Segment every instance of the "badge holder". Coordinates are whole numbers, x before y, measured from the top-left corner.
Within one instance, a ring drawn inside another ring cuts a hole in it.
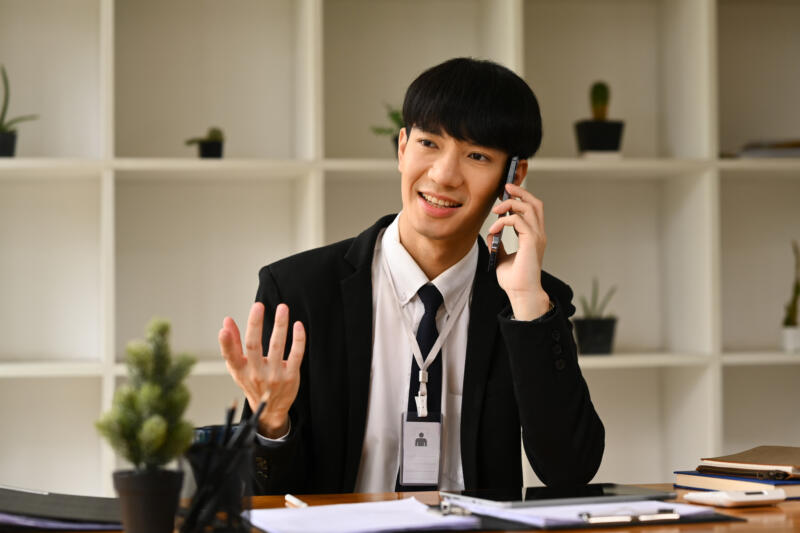
[[[439,413],[429,413],[425,418],[418,416],[416,412],[402,414],[401,433],[400,474],[399,479],[400,485],[409,486],[438,485],[439,471],[442,441],[441,437],[442,417]]]

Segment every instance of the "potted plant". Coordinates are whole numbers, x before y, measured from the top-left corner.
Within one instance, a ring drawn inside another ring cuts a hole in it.
[[[798,305],[800,301],[800,246],[797,241],[793,241],[792,245],[795,258],[795,277],[792,290],[792,294],[786,306],[786,312],[783,323],[783,347],[786,352],[800,352],[800,325],[798,322]]]
[[[392,124],[392,127],[380,126],[372,126],[371,129],[374,134],[379,135],[387,135],[392,137],[395,150],[395,156],[397,153],[399,132],[404,126],[401,109],[393,107],[388,104],[384,104],[388,118]]]
[[[198,154],[200,158],[221,158],[223,151],[224,134],[220,128],[214,127],[210,127],[205,137],[198,137],[187,139],[184,143],[188,146],[198,144]]]
[[[592,111],[593,119],[575,122],[575,130],[579,152],[583,155],[588,155],[595,151],[604,154],[614,154],[619,152],[624,125],[623,121],[607,120],[610,92],[608,85],[601,81],[597,81],[590,88],[590,103]]]
[[[10,91],[8,77],[4,65],[0,65],[0,75],[2,76],[3,94],[2,108],[0,110],[0,157],[13,157],[15,153],[16,140],[17,136],[16,132],[15,125],[21,122],[38,118],[38,115],[26,115],[17,117],[13,119],[6,120],[10,95]]]
[[[154,318],[147,328],[147,340],[130,342],[125,350],[129,382],[117,389],[111,410],[105,413],[96,423],[97,429],[109,442],[114,450],[132,464],[133,470],[120,470],[113,473],[114,486],[120,498],[123,525],[127,533],[172,532],[184,472],[164,469],[163,465],[181,456],[191,443],[194,427],[182,418],[190,399],[189,391],[183,382],[195,362],[190,355],[181,355],[173,360],[168,343],[169,322]]]
[[[612,350],[616,320],[615,316],[603,316],[603,312],[616,290],[616,286],[612,286],[605,295],[602,300],[598,302],[599,291],[598,282],[595,277],[592,282],[592,295],[589,303],[584,296],[579,297],[584,316],[573,320],[577,338],[578,349],[581,354],[610,354]]]

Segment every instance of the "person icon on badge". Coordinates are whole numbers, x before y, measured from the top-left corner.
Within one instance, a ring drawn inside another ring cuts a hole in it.
[[[427,440],[428,439],[424,438],[424,433],[420,432],[418,437],[415,441],[415,447],[426,447],[427,445]]]

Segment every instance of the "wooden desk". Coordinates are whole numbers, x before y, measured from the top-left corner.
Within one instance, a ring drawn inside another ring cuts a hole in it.
[[[627,526],[619,528],[598,528],[597,531],[606,532],[678,533],[683,531],[724,533],[729,532],[736,532],[740,533],[753,531],[757,532],[786,533],[792,532],[800,533],[800,501],[783,502],[776,506],[753,507],[737,510],[725,510],[721,512],[748,519],[747,522],[723,522],[675,525],[667,524],[635,527]],[[327,495],[304,495],[299,497],[310,505],[317,505],[343,503],[351,503],[400,499],[413,495],[426,504],[435,504],[440,501],[437,492],[412,493],[345,494]],[[284,498],[280,496],[256,496],[253,502],[255,508],[272,508],[284,506]],[[673,490],[672,484],[656,484],[645,486],[668,491]],[[676,490],[679,502],[685,490]],[[586,528],[577,530],[558,530],[586,533]],[[533,529],[529,531],[542,531]]]
[[[747,522],[724,522],[677,525],[665,524],[638,527],[598,528],[597,531],[606,532],[677,533],[685,531],[722,533],[731,532],[742,533],[747,532],[800,533],[800,501],[792,501],[773,506],[755,507],[738,510],[727,510],[722,512],[747,519]],[[301,499],[311,505],[319,505],[345,503],[353,503],[401,499],[412,495],[424,503],[435,504],[439,502],[438,492],[418,492],[412,493],[339,494],[331,495],[301,495]],[[253,499],[254,508],[269,508],[284,507],[284,496],[258,496]],[[672,490],[672,485],[668,484],[645,485],[660,490]],[[588,530],[558,530],[584,533]],[[687,491],[677,490],[679,497],[677,501],[681,501],[680,496]]]

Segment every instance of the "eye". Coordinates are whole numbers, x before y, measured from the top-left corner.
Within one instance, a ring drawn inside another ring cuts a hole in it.
[[[474,160],[478,161],[482,161],[486,162],[490,161],[490,158],[485,154],[477,152],[471,152],[468,157]]]
[[[424,138],[422,138],[418,140],[419,144],[427,148],[435,148],[436,144],[432,141],[428,139]]]

